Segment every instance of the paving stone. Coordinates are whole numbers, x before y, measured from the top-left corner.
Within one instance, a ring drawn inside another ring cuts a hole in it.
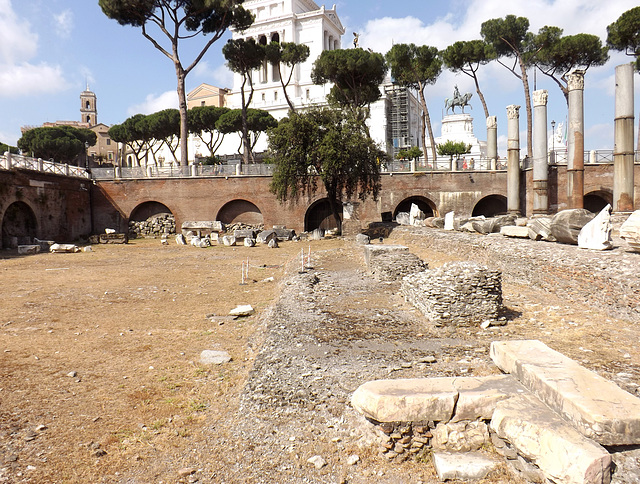
[[[438,452],[433,454],[433,463],[439,479],[443,480],[448,479],[481,479],[485,477],[497,467],[498,463],[485,455],[477,452],[461,453],[442,453]]]
[[[604,445],[640,445],[640,399],[626,392],[611,382],[588,370],[569,358],[553,350],[540,341],[534,340],[521,340],[519,341],[495,342],[491,343],[491,357],[497,366],[506,372],[510,373],[546,404],[565,418],[582,434]]]
[[[427,420],[447,422],[451,420],[457,421],[461,420],[490,419],[497,402],[508,397],[525,392],[524,388],[509,375],[499,375],[487,377],[479,377],[412,379],[378,380],[365,383],[354,392],[351,402],[353,407],[362,414],[378,422],[389,422],[400,421],[411,422]]]
[[[611,455],[600,445],[585,437],[535,397],[531,395],[521,395],[498,403],[489,427],[500,437],[508,441],[517,449],[518,453],[539,467],[548,479],[565,484],[609,484],[611,474]]]

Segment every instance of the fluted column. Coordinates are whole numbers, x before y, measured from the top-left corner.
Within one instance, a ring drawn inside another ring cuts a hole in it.
[[[519,126],[519,105],[507,105],[508,129],[508,145],[507,150],[508,154],[507,167],[507,209],[509,213],[520,214],[520,165]]]
[[[568,208],[583,208],[584,192],[584,103],[583,99],[584,85],[584,73],[581,71],[575,71],[568,76],[569,125],[568,128],[568,151],[567,156],[568,160],[567,171],[567,196]]]
[[[534,117],[533,136],[534,143],[533,148],[533,214],[548,214],[548,169],[547,156],[548,152],[547,129],[547,112],[548,90],[538,90],[533,92]]]
[[[614,175],[613,198],[613,211],[618,212],[629,212],[634,210],[634,138],[633,134],[634,124],[634,76],[633,63],[616,66],[615,77],[616,84],[615,99],[614,151]]]

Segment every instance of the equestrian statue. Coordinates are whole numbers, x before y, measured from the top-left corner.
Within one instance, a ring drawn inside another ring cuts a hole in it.
[[[464,106],[470,106],[469,101],[473,94],[469,92],[465,93],[464,95],[460,95],[457,85],[454,88],[454,94],[452,99],[446,98],[445,101],[445,113],[448,113],[448,110],[451,109],[453,114],[455,114],[455,107],[458,106],[461,108],[463,115],[464,113]]]

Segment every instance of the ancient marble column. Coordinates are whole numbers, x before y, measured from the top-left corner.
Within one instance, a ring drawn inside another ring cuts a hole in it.
[[[508,155],[507,166],[507,209],[509,213],[520,214],[520,169],[519,122],[519,105],[507,105],[508,129],[508,142],[507,151]]]
[[[547,127],[547,110],[548,90],[538,90],[533,92],[534,117],[533,136],[534,145],[533,150],[533,214],[548,214],[548,165],[547,158],[548,154]]]
[[[486,118],[487,136],[487,158],[489,162],[489,166],[491,170],[496,170],[497,150],[497,116],[489,116]]]
[[[634,138],[633,134],[634,124],[634,94],[633,63],[616,66],[615,75],[616,88],[615,95],[614,155],[613,211],[618,212],[629,212],[634,210]]]
[[[567,202],[568,208],[583,208],[584,190],[584,104],[583,100],[584,84],[584,73],[581,71],[575,71],[568,75],[567,85],[568,84],[569,117],[568,126],[568,148],[567,157],[568,161],[567,170]]]

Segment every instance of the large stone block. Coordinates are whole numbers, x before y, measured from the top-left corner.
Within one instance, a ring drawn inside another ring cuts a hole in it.
[[[588,370],[569,358],[553,350],[538,340],[522,340],[518,341],[492,342],[491,347],[491,357],[497,366],[506,372],[510,373],[553,410],[563,417],[585,436],[605,445],[640,445],[640,400],[597,374]]]
[[[585,225],[581,230],[578,236],[578,245],[580,248],[596,250],[608,250],[613,248],[612,240],[611,205],[607,205],[596,217]]]
[[[627,242],[631,249],[637,252],[640,252],[640,210],[635,210],[621,226],[619,232],[621,237]]]
[[[438,478],[442,480],[455,479],[481,479],[487,477],[488,474],[497,468],[498,463],[493,459],[485,455],[478,452],[460,453],[453,453],[437,452],[433,454],[433,462]]]
[[[548,479],[565,484],[609,484],[611,476],[611,455],[601,446],[586,438],[532,395],[522,395],[498,403],[490,424],[491,429],[501,438],[511,443],[518,453],[539,467]]]
[[[365,383],[354,392],[351,402],[354,408],[365,416],[379,422],[405,421],[409,422],[427,420],[448,422],[465,420],[490,419],[498,402],[524,392],[524,388],[508,374],[478,378],[470,377],[450,378],[378,380]]]
[[[583,227],[594,218],[594,214],[585,209],[568,209],[559,212],[552,217],[551,226],[551,232],[557,241],[561,243],[572,244],[577,245],[578,241],[578,236]]]

